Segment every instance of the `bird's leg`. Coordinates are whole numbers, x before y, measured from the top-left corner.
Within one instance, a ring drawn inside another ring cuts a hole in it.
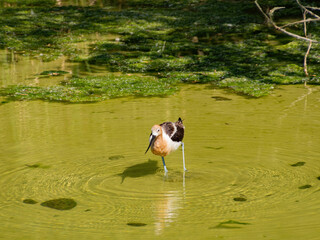
[[[182,141],[181,145],[182,147],[183,161],[183,165],[184,171],[188,171],[187,170],[185,166],[185,161],[184,148],[184,144]]]
[[[165,163],[164,157],[162,157],[162,160],[164,168],[165,173],[169,172],[168,171]]]

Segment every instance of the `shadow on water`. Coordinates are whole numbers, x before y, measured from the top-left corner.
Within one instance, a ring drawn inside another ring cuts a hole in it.
[[[157,165],[157,161],[151,160],[149,159],[148,161],[144,163],[138,164],[128,167],[120,174],[117,174],[122,177],[122,179],[121,183],[123,183],[126,177],[136,178],[141,177],[152,174],[155,174],[157,171],[159,167]]]

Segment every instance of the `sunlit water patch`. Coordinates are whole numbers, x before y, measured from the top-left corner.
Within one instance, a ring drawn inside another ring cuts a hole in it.
[[[0,237],[15,239],[44,238],[48,239],[67,238],[142,238],[196,239],[250,239],[317,239],[319,226],[320,166],[319,159],[320,101],[319,88],[306,89],[301,86],[284,87],[275,91],[273,95],[260,99],[249,99],[201,86],[187,86],[174,96],[163,98],[121,98],[94,104],[64,104],[35,101],[10,102],[0,106],[0,123],[2,130],[0,134],[0,219],[5,223],[0,226]],[[183,173],[181,149],[165,158],[169,172],[165,177],[160,157],[145,153],[151,126],[169,120],[174,121],[182,117],[186,126],[185,143],[186,164],[189,172]]]

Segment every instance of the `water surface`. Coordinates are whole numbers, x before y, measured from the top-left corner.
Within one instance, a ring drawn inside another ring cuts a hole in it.
[[[164,98],[121,98],[93,104],[66,104],[37,101],[10,102],[0,105],[0,221],[0,239],[137,239],[226,239],[318,239],[320,226],[319,208],[320,186],[319,138],[320,122],[320,93],[318,87],[289,86],[276,89],[272,95],[259,99],[250,99],[235,95],[203,85],[187,85],[176,95]],[[185,146],[187,173],[183,174],[181,149],[165,158],[169,172],[165,177],[160,157],[145,153],[151,126],[168,120],[175,121],[179,117],[183,118],[186,127]],[[53,208],[43,206],[48,202],[60,207]]]

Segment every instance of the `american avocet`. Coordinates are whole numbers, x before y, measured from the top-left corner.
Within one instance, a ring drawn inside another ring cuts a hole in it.
[[[178,149],[181,144],[182,148],[183,160],[183,167],[185,172],[187,170],[185,166],[184,147],[184,143],[182,142],[184,135],[184,126],[180,117],[177,122],[165,122],[159,125],[155,125],[151,128],[151,132],[149,140],[149,145],[145,153],[149,150],[150,146],[153,154],[161,156],[165,172],[168,172],[165,162],[164,157],[168,155],[169,153]]]

